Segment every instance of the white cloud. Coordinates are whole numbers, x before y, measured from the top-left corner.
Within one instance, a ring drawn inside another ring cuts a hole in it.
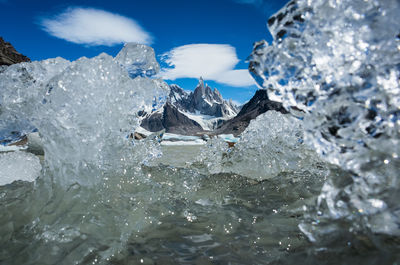
[[[242,69],[238,70],[230,70],[222,73],[218,76],[216,77],[215,81],[226,84],[234,86],[241,87],[253,85],[255,85],[255,81],[254,80],[247,69]]]
[[[174,80],[178,78],[199,78],[200,76],[207,80],[211,80],[232,86],[249,86],[255,84],[254,81],[246,69],[234,70],[235,65],[239,62],[236,53],[235,48],[229,45],[215,44],[191,44],[174,48],[170,51],[162,55],[162,60],[170,66],[167,68],[163,68],[161,72],[162,79]]]
[[[150,34],[143,29],[137,22],[129,18],[102,10],[90,8],[70,8],[53,18],[46,18],[41,21],[42,28],[51,35],[77,44],[96,45],[103,45],[110,46],[121,43],[132,42],[147,44],[151,44],[152,40]]]
[[[174,67],[165,69],[164,78],[173,80],[182,77],[197,77],[202,76],[206,79],[231,69],[239,62],[234,48],[229,45],[205,44],[191,44],[177,47],[166,53],[162,57],[167,64]]]

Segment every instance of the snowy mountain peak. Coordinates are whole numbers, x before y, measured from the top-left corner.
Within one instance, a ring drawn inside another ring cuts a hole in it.
[[[222,121],[233,118],[238,112],[238,107],[230,101],[224,100],[220,92],[215,88],[213,89],[205,83],[201,76],[198,84],[193,92],[188,92],[177,85],[174,84],[170,85],[170,92],[167,101],[168,107],[156,112],[159,114],[150,114],[150,116],[143,121],[142,126],[147,129],[152,130],[160,130],[163,128],[167,129],[171,132],[178,132],[183,133],[186,129],[187,133],[192,133],[195,129],[194,124],[182,117],[182,115],[193,121],[204,130],[212,130],[221,124]]]
[[[222,103],[223,101],[222,95],[220,93],[217,89],[218,88],[214,88],[213,94],[214,96],[214,100],[217,102]]]
[[[189,99],[190,94],[177,85],[176,84],[172,84],[171,86],[170,84],[170,91],[167,101],[177,108],[180,109],[186,109],[187,107],[187,102],[189,101],[188,97]]]
[[[235,116],[239,110],[234,106],[233,106],[227,101],[223,99],[221,93],[216,89],[212,90],[211,87],[204,83],[204,79],[200,78],[198,86],[196,87],[194,91],[191,95],[191,103],[190,101],[191,108],[188,109],[193,112],[197,111],[201,114],[219,117]]]
[[[198,87],[202,87],[203,89],[205,87],[203,78],[200,76],[199,80]]]

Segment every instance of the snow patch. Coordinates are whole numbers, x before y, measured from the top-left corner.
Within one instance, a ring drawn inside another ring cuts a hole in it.
[[[204,145],[206,142],[200,139],[193,141],[162,141],[161,144],[162,145],[174,146],[175,145]]]
[[[201,140],[201,138],[197,136],[188,136],[176,134],[169,133],[165,133],[162,138],[163,141],[194,141]]]
[[[135,130],[135,132],[145,135],[146,137],[154,133],[155,132],[151,132],[140,126],[138,126]]]
[[[190,119],[195,121],[204,129],[202,130],[210,131],[214,130],[218,124],[219,121],[224,120],[229,120],[230,118],[229,116],[225,117],[218,117],[207,115],[202,114],[201,115],[199,111],[196,111],[196,113],[185,112],[181,110],[178,109],[178,111]]]

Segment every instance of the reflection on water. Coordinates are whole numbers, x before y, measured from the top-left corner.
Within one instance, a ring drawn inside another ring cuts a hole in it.
[[[366,237],[354,238],[345,234],[339,234],[325,247],[311,245],[297,226],[302,221],[304,208],[312,205],[324,182],[324,178],[313,177],[305,172],[280,174],[264,181],[258,181],[233,174],[202,174],[195,168],[181,168],[164,165],[152,165],[137,171],[134,167],[125,176],[111,176],[96,188],[89,188],[76,183],[66,189],[55,184],[49,187],[47,178],[52,175],[42,176],[36,183],[18,182],[0,187],[1,225],[1,245],[0,260],[5,264],[141,264],[245,264],[292,263],[300,259],[311,264],[328,264],[360,262],[371,265],[378,261],[393,262],[397,256],[393,253],[379,251]],[[168,146],[165,154],[192,152],[195,146]],[[398,243],[395,238],[383,238],[386,245],[397,249]],[[332,172],[345,174],[336,168]]]

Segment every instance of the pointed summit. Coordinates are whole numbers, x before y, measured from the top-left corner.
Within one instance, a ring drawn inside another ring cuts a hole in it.
[[[200,77],[199,80],[198,84],[195,89],[194,92],[194,94],[198,97],[203,97],[205,94],[205,88],[204,81],[202,77]]]
[[[213,130],[219,126],[225,121],[235,116],[238,112],[237,107],[230,102],[223,99],[218,89],[213,89],[205,83],[201,76],[197,85],[193,92],[188,92],[184,90],[177,85],[170,85],[170,93],[164,108],[147,114],[143,114],[142,127],[151,131],[158,131],[165,129],[167,133],[176,133],[188,135],[193,135],[201,131],[209,131]]]
[[[213,96],[214,100],[217,102],[222,103],[223,101],[222,95],[221,94],[216,87],[215,89],[214,87]]]
[[[202,77],[203,76],[200,76],[199,81],[199,86],[204,87],[204,81]]]

